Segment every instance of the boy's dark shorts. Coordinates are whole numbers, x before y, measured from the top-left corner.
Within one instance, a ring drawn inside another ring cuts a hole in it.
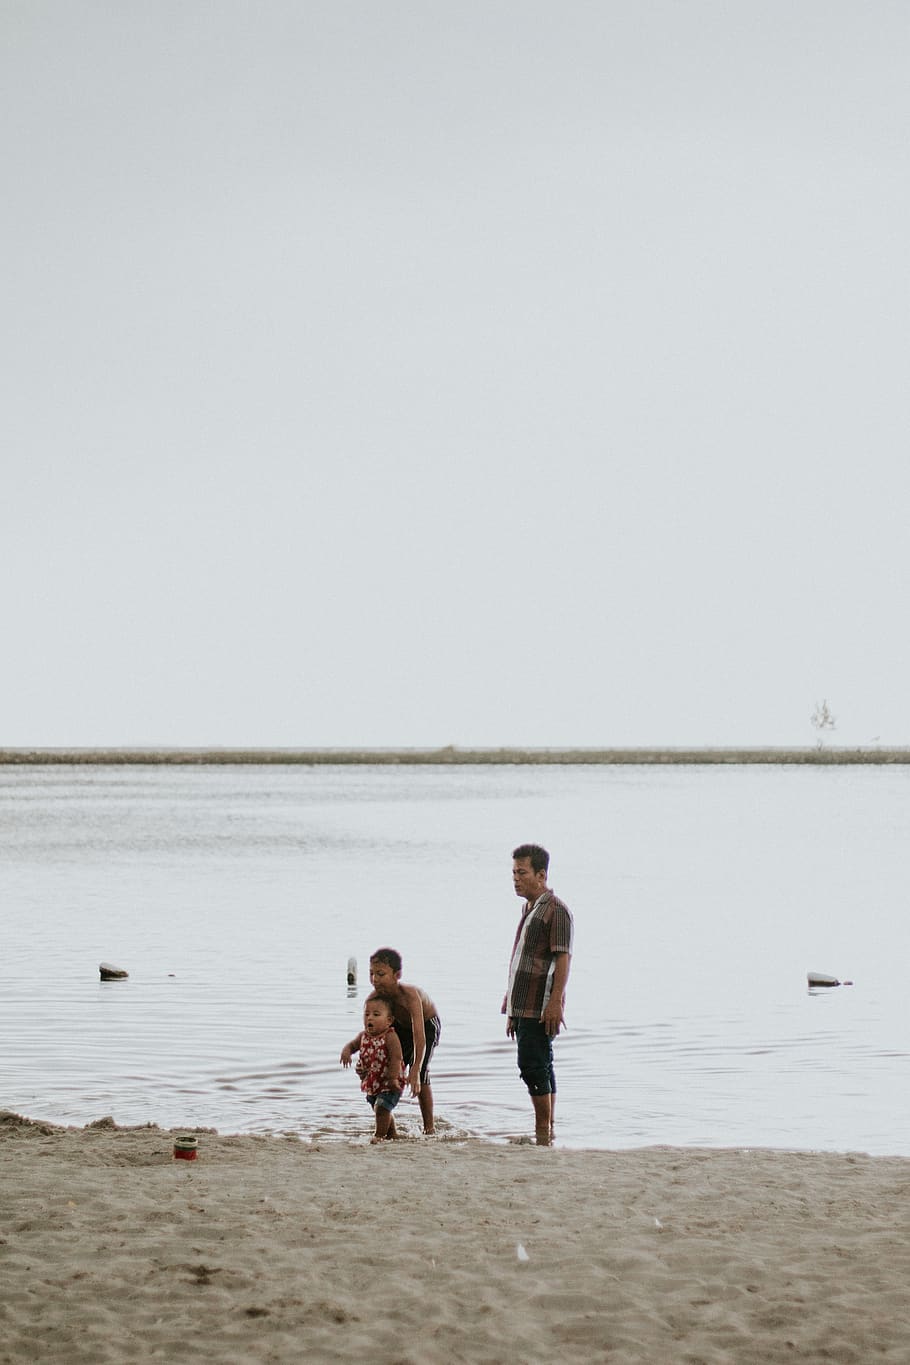
[[[420,1073],[421,1086],[430,1084],[430,1062],[441,1035],[441,1021],[437,1015],[424,1020],[425,1034],[425,1051]],[[413,1034],[409,1026],[396,1023],[396,1031],[401,1042],[404,1060],[407,1067],[412,1064],[414,1053],[414,1045]]]
[[[383,1109],[392,1112],[400,1101],[402,1094],[400,1090],[393,1089],[374,1095],[366,1096],[367,1100],[371,1107]]]
[[[521,1076],[531,1096],[557,1093],[553,1062],[552,1040],[541,1021],[535,1019],[517,1018],[515,1022],[518,1068]]]

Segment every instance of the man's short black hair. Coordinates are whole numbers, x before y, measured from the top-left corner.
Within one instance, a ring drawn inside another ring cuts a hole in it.
[[[370,957],[370,963],[378,962],[389,966],[396,973],[400,973],[402,969],[402,959],[400,954],[395,949],[384,947],[376,950]]]
[[[540,845],[528,843],[520,845],[514,850],[512,855],[513,859],[529,860],[534,873],[548,872],[550,853]]]

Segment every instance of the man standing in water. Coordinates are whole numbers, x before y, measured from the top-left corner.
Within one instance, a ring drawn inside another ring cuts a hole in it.
[[[564,1025],[565,991],[570,967],[574,921],[567,907],[547,886],[549,853],[537,844],[522,844],[513,851],[513,884],[515,893],[526,901],[513,943],[508,989],[501,1011],[507,1015],[507,1037],[516,1037],[518,1068],[534,1106],[536,1140],[539,1145],[550,1145],[553,1141],[556,1086],[553,1062],[552,1040]]]

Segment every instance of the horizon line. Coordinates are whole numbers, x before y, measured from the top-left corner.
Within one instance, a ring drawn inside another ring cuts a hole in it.
[[[886,746],[871,748],[860,746],[670,746],[450,746],[411,746],[300,747],[294,746],[15,746],[0,748],[0,766],[84,765],[89,766],[209,765],[298,766],[364,765],[430,766],[435,765],[599,765],[770,764],[910,764],[910,747]]]

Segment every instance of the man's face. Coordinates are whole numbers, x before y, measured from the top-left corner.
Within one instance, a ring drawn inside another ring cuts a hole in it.
[[[530,859],[526,858],[513,859],[513,884],[516,895],[533,903],[546,888],[547,873],[545,871],[535,872],[532,867]]]

